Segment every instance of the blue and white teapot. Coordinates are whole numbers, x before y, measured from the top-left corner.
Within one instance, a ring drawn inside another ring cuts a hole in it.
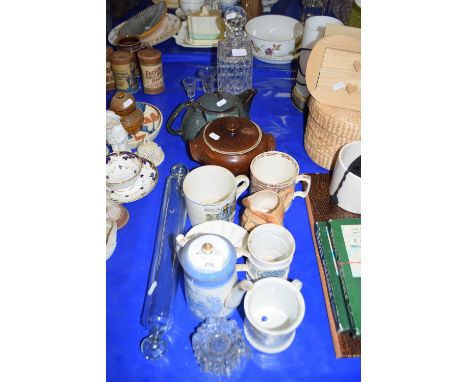
[[[228,317],[240,303],[245,292],[253,288],[253,283],[248,280],[238,282],[236,262],[237,258],[236,251],[232,243],[220,235],[212,234],[202,234],[189,240],[182,235],[176,236],[177,243],[181,248],[179,252],[179,259],[184,272],[186,301],[193,314],[202,320],[209,316]],[[244,270],[241,263],[238,270]]]

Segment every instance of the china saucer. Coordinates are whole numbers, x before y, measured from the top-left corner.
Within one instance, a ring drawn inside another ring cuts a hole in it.
[[[253,56],[260,61],[271,64],[286,64],[290,63],[294,60],[299,56],[299,52],[293,55],[289,55],[280,57],[275,57],[257,54],[257,53],[253,51]]]
[[[139,131],[135,134],[128,134],[128,144],[130,148],[137,148],[139,144],[143,142],[146,137],[149,140],[154,140],[159,133],[163,122],[163,116],[160,110],[155,106],[151,104],[143,102],[136,102],[136,106],[142,111],[144,115],[144,119],[143,124]]]
[[[138,200],[142,198],[151,192],[157,183],[158,179],[158,171],[155,165],[148,161],[142,158],[140,158],[143,163],[143,165],[137,180],[133,186],[129,190],[123,191],[110,191],[110,198],[114,201],[120,203],[127,203],[132,202]]]

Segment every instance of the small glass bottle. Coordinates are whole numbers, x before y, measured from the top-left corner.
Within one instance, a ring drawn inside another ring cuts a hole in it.
[[[158,94],[164,91],[164,84],[162,62],[161,55],[162,57],[161,51],[153,48],[148,48],[138,51],[138,58],[140,66],[140,71],[144,89],[144,93],[149,94]]]
[[[218,90],[234,94],[239,94],[247,90],[252,88],[252,62],[253,58],[252,53],[252,43],[247,37],[243,29],[247,19],[247,15],[244,9],[238,6],[233,6],[226,9],[224,19],[227,26],[227,30],[223,41],[219,41],[217,51]]]
[[[117,90],[121,90],[131,94],[136,93],[139,89],[139,84],[132,65],[131,66],[132,58],[132,54],[127,51],[115,51],[110,54],[111,65],[114,76],[115,85]]]

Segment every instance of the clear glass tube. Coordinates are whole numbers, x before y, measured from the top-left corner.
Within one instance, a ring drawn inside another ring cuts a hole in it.
[[[141,350],[146,359],[154,360],[162,357],[166,349],[166,342],[161,336],[171,328],[173,320],[172,315],[172,307],[177,286],[177,275],[179,267],[178,257],[175,251],[175,237],[184,230],[187,214],[182,189],[183,181],[188,172],[188,168],[180,163],[171,167],[170,175],[166,181],[157,234],[153,252],[153,255],[141,319],[141,324],[151,333],[141,342]]]

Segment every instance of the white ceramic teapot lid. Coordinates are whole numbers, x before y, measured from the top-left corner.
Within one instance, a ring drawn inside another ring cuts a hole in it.
[[[205,281],[217,281],[229,278],[235,270],[235,265],[237,258],[235,249],[229,241],[220,235],[210,234],[205,234],[191,239],[185,246],[181,258],[181,264],[185,272],[195,279]]]

